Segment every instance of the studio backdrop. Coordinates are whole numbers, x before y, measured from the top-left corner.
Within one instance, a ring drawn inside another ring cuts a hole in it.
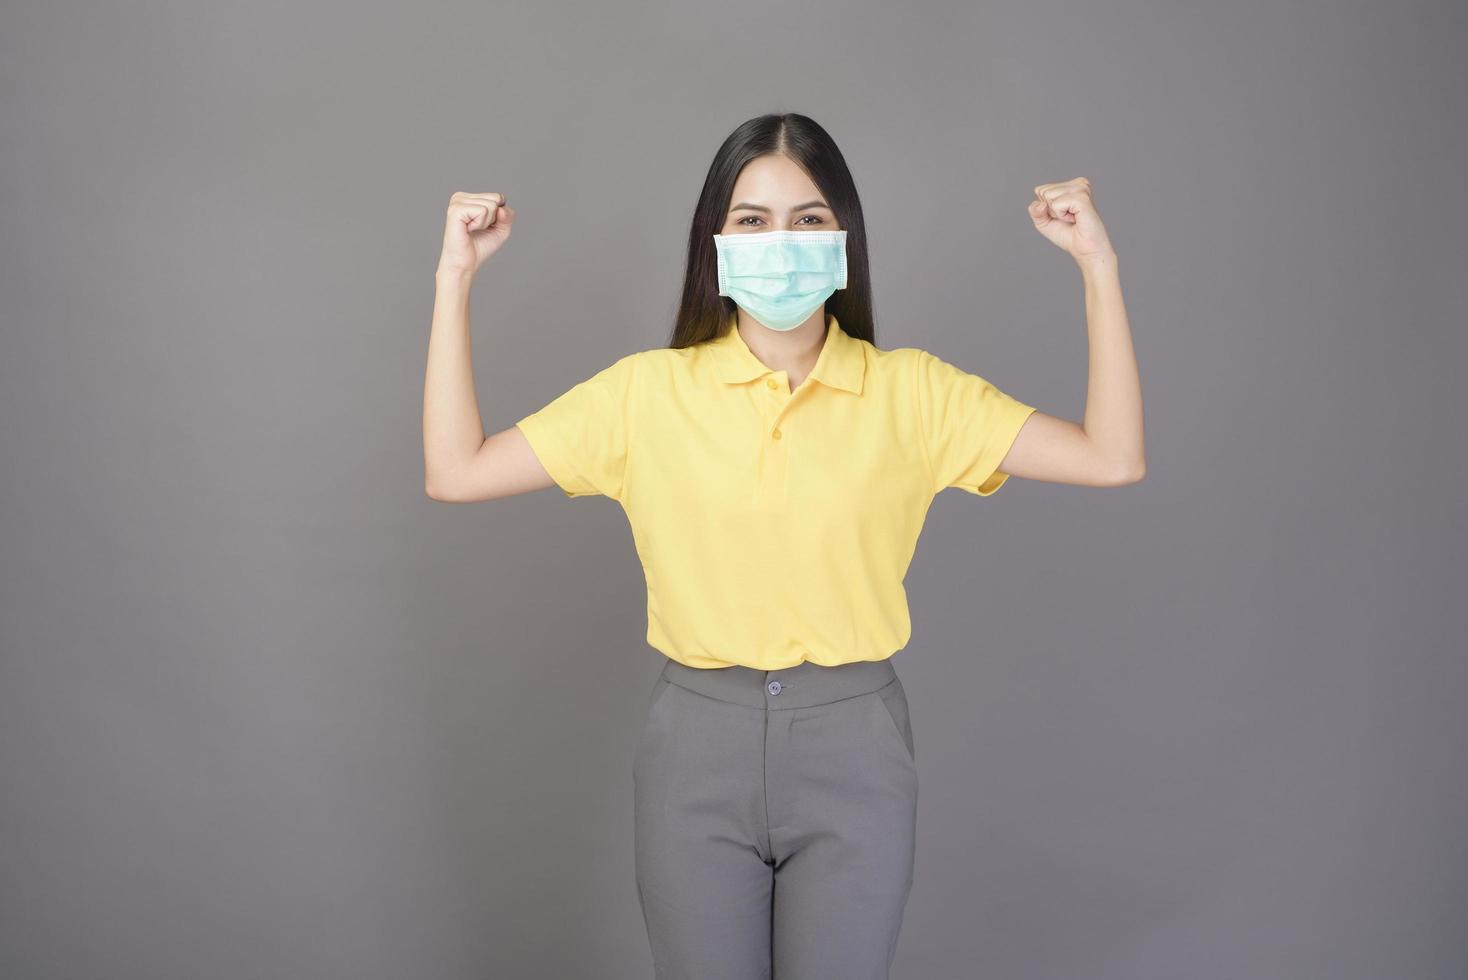
[[[694,202],[718,142],[742,119],[787,110],[816,118],[842,146],[866,207],[877,346],[926,348],[1056,416],[1080,418],[1087,372],[1083,295],[1074,263],[1035,233],[1025,209],[1036,184],[1088,176],[1118,253],[1146,402],[1147,477],[1136,485],[1097,490],[1014,478],[991,498],[948,490],[935,499],[906,582],[914,629],[900,664],[921,768],[916,871],[893,976],[1023,980],[1451,980],[1468,976],[1468,786],[1463,625],[1465,278],[1460,199],[1468,21],[1450,2],[1085,2],[636,4],[21,3],[0,15],[0,976],[50,978],[644,978],[652,972],[632,875],[633,746],[660,656],[646,645],[646,587],[624,514],[611,499],[548,490],[460,506],[424,494],[422,414],[425,351],[445,205],[454,190],[504,191],[517,210],[515,239],[478,274],[471,307],[475,379],[486,432],[502,429],[623,355],[668,343]]]

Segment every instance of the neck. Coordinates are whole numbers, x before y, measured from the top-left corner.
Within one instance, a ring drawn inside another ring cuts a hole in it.
[[[747,347],[765,365],[775,371],[785,370],[794,385],[814,367],[825,341],[828,329],[824,307],[818,309],[803,323],[788,331],[774,330],[761,324],[742,310],[738,311],[737,326]]]

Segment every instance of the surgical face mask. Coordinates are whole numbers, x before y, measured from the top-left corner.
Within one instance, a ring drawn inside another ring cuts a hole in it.
[[[774,330],[791,330],[807,320],[834,291],[847,286],[846,231],[776,231],[760,233],[715,234],[719,296],[727,296],[762,324]]]

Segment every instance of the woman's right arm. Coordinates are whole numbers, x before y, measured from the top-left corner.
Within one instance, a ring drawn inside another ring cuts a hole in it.
[[[516,425],[486,438],[474,388],[469,317],[469,296],[476,271],[509,237],[515,214],[501,193],[453,193],[446,219],[443,251],[435,275],[435,297],[428,349],[423,410],[425,490],[430,499],[448,502],[472,502],[499,498],[551,486],[555,484]]]

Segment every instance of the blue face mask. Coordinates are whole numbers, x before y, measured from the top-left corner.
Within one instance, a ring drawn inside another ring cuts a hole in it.
[[[759,233],[715,234],[719,295],[728,297],[762,324],[774,330],[791,330],[807,320],[834,291],[847,286],[846,231],[778,231]]]

